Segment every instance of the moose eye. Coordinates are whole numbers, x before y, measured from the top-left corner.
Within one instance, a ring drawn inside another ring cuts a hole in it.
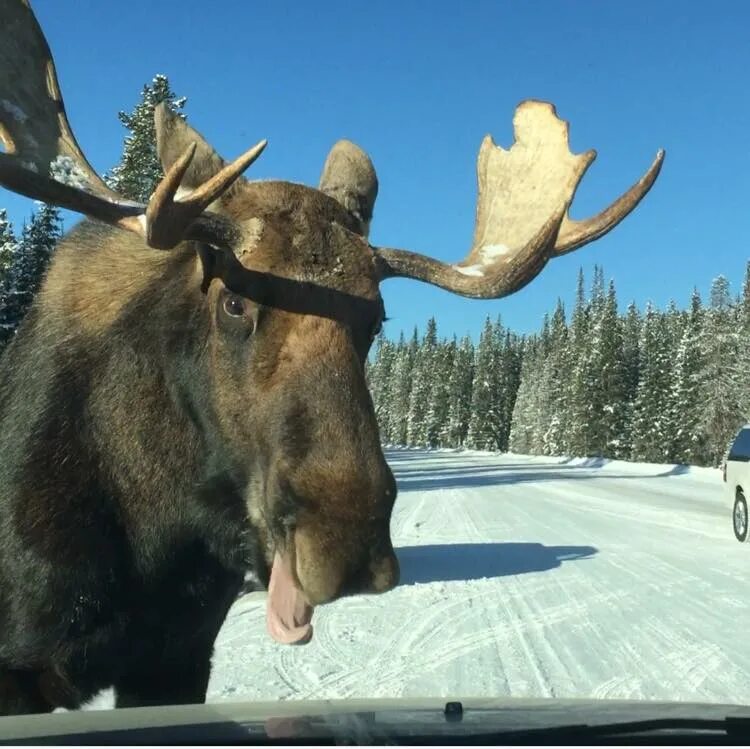
[[[226,314],[232,317],[242,317],[245,313],[245,306],[242,299],[239,297],[231,295],[226,298],[223,303],[223,307]]]

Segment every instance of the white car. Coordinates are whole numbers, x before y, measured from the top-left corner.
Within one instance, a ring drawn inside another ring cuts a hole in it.
[[[745,542],[748,536],[748,507],[746,498],[750,491],[750,425],[745,425],[740,430],[731,445],[723,466],[723,477],[732,506],[733,530],[738,541]]]

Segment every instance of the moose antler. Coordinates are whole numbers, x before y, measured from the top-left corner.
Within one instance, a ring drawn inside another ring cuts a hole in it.
[[[597,153],[593,149],[577,156],[570,152],[568,138],[568,123],[558,118],[554,107],[549,103],[530,100],[518,105],[514,118],[515,143],[507,151],[495,145],[490,135],[483,140],[478,157],[478,201],[473,245],[469,255],[457,265],[449,265],[424,255],[398,249],[376,248],[376,258],[381,278],[408,276],[468,297],[481,298],[499,298],[519,290],[537,275],[551,257],[567,253],[603,236],[631,212],[650,189],[659,173],[665,153],[659,150],[651,166],[642,178],[608,208],[584,222],[571,220],[567,213],[579,183]]]
[[[186,239],[196,239],[211,243],[220,243],[231,229],[219,216],[203,214],[207,207],[230,187],[260,154],[267,144],[264,139],[183,199],[175,199],[176,192],[195,152],[195,145],[190,146],[164,177],[147,205],[127,200],[110,189],[89,164],[78,145],[67,119],[54,64],[48,44],[27,0],[0,0],[0,139],[7,153],[0,153],[0,185],[26,196],[78,212],[141,235],[152,248],[169,249]]]

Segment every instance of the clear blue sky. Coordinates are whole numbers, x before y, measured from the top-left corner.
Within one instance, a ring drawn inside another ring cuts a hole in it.
[[[640,176],[660,146],[668,150],[664,169],[650,195],[626,221],[598,243],[551,263],[531,285],[509,299],[486,302],[467,300],[415,282],[390,281],[383,285],[391,335],[436,316],[441,334],[477,332],[485,316],[501,313],[507,325],[521,332],[536,330],[558,295],[571,302],[579,264],[589,276],[596,262],[615,280],[621,301],[686,304],[694,284],[705,294],[712,278],[725,273],[738,291],[748,256],[747,224],[750,219],[750,3],[745,1],[630,0],[626,3],[589,0],[479,1],[277,2],[169,0],[120,2],[32,0],[55,56],[71,123],[94,166],[102,172],[118,160],[124,134],[115,112],[135,105],[141,85],[158,73],[167,73],[176,93],[188,96],[188,119],[228,158],[265,136],[270,145],[249,174],[316,184],[326,152],[337,138],[349,137],[370,152],[379,175],[380,191],[371,238],[374,243],[409,248],[455,262],[464,255],[471,241],[476,193],[475,159],[482,137],[489,131],[502,146],[511,145],[513,107],[524,98],[548,99],[570,123],[573,150],[598,149],[599,156],[582,183],[572,214],[579,218],[597,211]],[[18,222],[29,212],[31,203],[1,193],[0,201]]]

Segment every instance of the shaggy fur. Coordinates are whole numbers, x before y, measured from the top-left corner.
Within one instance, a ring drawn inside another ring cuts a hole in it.
[[[59,246],[44,286],[0,364],[0,714],[76,707],[104,687],[115,686],[117,706],[204,702],[214,639],[249,569],[266,584],[274,550],[292,550],[299,586],[316,605],[351,592],[386,590],[398,577],[388,527],[396,486],[382,455],[372,405],[364,380],[364,360],[383,313],[369,246],[361,235],[362,221],[325,193],[289,183],[240,183],[215,209],[252,229],[250,245],[222,252],[188,243],[167,254],[148,249],[135,235],[85,220]],[[201,139],[201,149],[185,187],[223,163]],[[226,301],[238,293],[243,315],[227,315]]]

